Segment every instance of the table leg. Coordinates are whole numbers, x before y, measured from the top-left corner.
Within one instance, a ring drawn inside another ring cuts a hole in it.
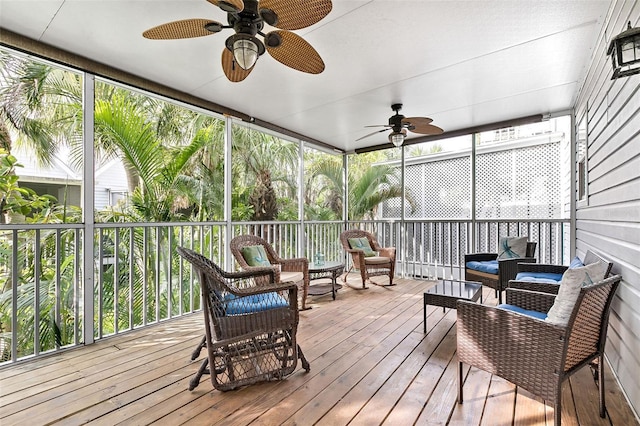
[[[332,271],[332,297],[334,301],[336,298],[336,292],[337,274],[337,270],[333,270],[335,271]]]
[[[427,318],[426,309],[427,305],[426,294],[424,294],[423,297],[423,331],[426,335],[427,323],[426,325]]]

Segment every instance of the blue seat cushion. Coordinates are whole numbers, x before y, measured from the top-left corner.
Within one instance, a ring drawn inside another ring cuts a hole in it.
[[[467,262],[466,265],[467,268],[473,270],[488,273],[497,275],[499,268],[498,264],[498,260],[492,260],[490,261],[475,261]]]
[[[226,315],[238,315],[285,307],[289,305],[286,299],[284,298],[276,292],[269,292],[271,293],[266,293],[241,297],[230,294],[225,295],[224,299]]]
[[[562,278],[562,274],[551,273],[545,272],[521,272],[516,275],[515,280],[521,281],[541,283],[559,284]]]
[[[515,305],[505,304],[501,304],[496,307],[500,308],[533,317],[538,319],[545,320],[547,316],[547,314],[543,312],[539,312],[537,311],[524,309]]]

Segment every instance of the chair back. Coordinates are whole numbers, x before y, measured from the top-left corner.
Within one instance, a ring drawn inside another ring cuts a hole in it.
[[[618,274],[593,284],[582,288],[577,300],[568,324],[568,338],[566,344],[565,373],[580,367],[604,352],[607,331],[610,306],[621,278]]]
[[[535,257],[535,252],[537,244],[536,242],[527,242],[526,251],[525,257],[531,258],[529,257]]]
[[[358,229],[352,229],[341,232],[340,238],[345,254],[350,252],[354,266],[359,269],[364,266],[360,264],[360,257],[357,253],[352,251],[352,248],[349,242],[349,239],[354,238],[366,238],[369,242],[370,247],[375,251],[379,250],[379,246],[374,236],[370,232]]]
[[[357,229],[353,229],[341,232],[340,239],[344,249],[348,250],[352,249],[349,242],[349,238],[367,238],[372,249],[376,251],[379,247],[378,243],[374,236],[370,232],[362,230]]]
[[[278,264],[280,258],[268,241],[260,237],[252,235],[241,235],[233,238],[230,242],[230,250],[236,261],[239,265],[241,269],[247,269],[249,266],[242,252],[242,248],[250,246],[264,246],[268,259],[271,264]]]
[[[228,293],[228,289],[225,283],[222,269],[213,262],[204,256],[192,250],[182,247],[176,247],[179,255],[190,262],[198,275],[201,287],[203,309],[205,316],[206,332],[215,340],[221,340],[223,335],[220,325],[220,318],[225,316],[225,312],[223,303],[224,299],[224,295]],[[209,328],[213,324],[213,331]]]
[[[587,250],[583,263],[585,265],[587,265],[601,261],[608,265],[605,273],[605,277],[608,277],[611,272],[612,267],[613,263],[604,258],[598,254],[590,250]]]

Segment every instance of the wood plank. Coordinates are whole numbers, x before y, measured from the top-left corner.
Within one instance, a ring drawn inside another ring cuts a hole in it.
[[[599,415],[599,398],[598,387],[593,378],[592,372],[589,367],[583,367],[570,377],[571,385],[573,389],[579,389],[581,398],[574,399],[576,409],[578,424],[602,425],[607,425],[611,424],[608,417],[602,418]]]
[[[266,412],[268,418],[277,422],[282,421],[286,424],[294,424],[301,421],[312,423],[320,418],[323,411],[331,408],[352,389],[353,384],[359,382],[368,372],[385,358],[404,338],[403,327],[410,329],[417,327],[420,322],[421,304],[413,302],[413,309],[403,309],[400,313],[381,328],[380,333],[375,334],[366,339],[358,347],[364,352],[361,358],[356,362],[350,361],[348,365],[340,365],[342,373],[339,378],[335,377],[318,391],[315,395],[301,406],[297,404],[295,413],[290,410],[284,410],[280,407],[271,409],[272,413]],[[382,320],[386,320],[389,318],[383,315]],[[332,368],[341,363],[339,360]]]
[[[566,380],[563,384],[562,389],[562,416],[561,420],[563,425],[568,426],[579,426],[573,398],[573,392],[570,380]],[[555,411],[550,403],[547,407],[547,424],[553,424]],[[579,393],[579,388],[575,390]]]
[[[420,414],[436,388],[453,357],[456,349],[456,343],[455,336],[451,334],[454,319],[452,311],[442,321],[438,321],[434,328],[429,332],[428,341],[439,343],[436,349],[401,396],[394,408],[386,417],[383,424],[392,425],[411,424]]]
[[[608,362],[605,362],[605,400],[606,410],[612,424],[617,425],[640,425],[637,418],[635,417],[618,384],[614,377]]]
[[[543,400],[522,388],[518,387],[517,389],[514,419],[514,426],[524,425],[531,426],[546,426],[546,408]]]
[[[482,418],[481,425],[490,426],[504,426],[511,425],[513,421],[516,395],[516,387],[511,383],[495,375],[492,375],[485,405],[484,414]]]
[[[415,345],[414,341],[405,339],[401,332],[389,334],[386,338],[370,349],[360,360],[345,371],[338,379],[334,380],[318,393],[314,399],[309,401],[286,420],[283,424],[294,425],[308,420],[314,423],[318,420],[328,411],[333,410],[335,405],[348,394],[356,390],[354,385],[359,387],[360,384],[368,374],[373,374],[374,368],[384,363],[392,351],[399,350],[400,354],[408,354]],[[382,373],[389,374],[389,370]]]
[[[398,401],[411,385],[417,375],[430,361],[434,362],[434,357],[443,356],[449,359],[455,350],[455,340],[452,335],[447,335],[455,321],[455,311],[449,310],[446,321],[438,321],[436,326],[427,336],[422,338],[409,356],[405,357],[400,366],[388,376],[384,377],[384,381],[380,387],[371,382],[364,382],[368,392],[352,392],[339,402],[344,406],[353,408],[358,400],[351,395],[363,395],[362,401],[367,402],[352,420],[357,424],[375,424],[388,417]],[[338,419],[333,420],[331,414],[322,418],[329,421],[323,424],[346,424]],[[434,309],[438,315],[442,314],[442,309]],[[364,397],[368,393],[372,394],[366,401]],[[374,370],[371,374],[375,376],[379,373]],[[413,334],[422,335],[422,329],[419,334],[414,332]],[[330,414],[334,412],[337,407],[333,408]],[[433,353],[442,348],[438,354]]]
[[[458,362],[457,357],[452,357],[449,362],[436,387],[430,396],[423,410],[417,418],[417,424],[447,424],[453,410],[459,405],[457,401],[458,395]],[[469,366],[463,365],[463,377],[465,377],[469,370]]]
[[[51,369],[51,374],[34,375],[36,379],[40,377],[41,383],[38,389],[39,393],[34,396],[32,386],[9,393],[9,387],[2,387],[3,394],[0,398],[2,405],[2,415],[6,416],[34,405],[43,403],[57,397],[61,394],[90,387],[101,380],[109,379],[114,371],[124,368],[129,360],[141,357],[153,357],[154,353],[170,347],[174,345],[173,341],[166,339],[154,343],[150,348],[141,338],[139,344],[129,350],[125,349],[116,353],[110,351],[102,357],[91,357],[87,360],[76,360],[75,356],[71,360],[58,362],[56,369]],[[194,331],[187,333],[183,330],[177,335],[182,340],[189,341],[191,346],[195,347],[200,338],[200,332]],[[24,397],[31,394],[31,398]],[[25,386],[19,385],[20,389]],[[6,391],[9,395],[4,395]]]
[[[37,412],[21,411],[3,418],[2,421],[8,424],[39,424],[54,420],[61,420],[83,409],[91,408],[102,401],[110,399],[131,388],[145,383],[151,379],[153,375],[167,374],[176,369],[176,364],[188,364],[189,360],[185,357],[183,361],[166,362],[166,357],[194,348],[193,339],[178,345],[174,345],[163,350],[130,360],[124,368],[118,365],[110,369],[111,373],[109,377],[78,389],[64,393],[34,406]],[[102,381],[111,383],[107,386],[102,386]]]
[[[480,424],[484,411],[490,383],[491,374],[485,371],[475,368],[471,368],[466,376],[464,381],[463,392],[464,402],[461,404],[455,404],[453,410],[451,417],[448,423],[450,425],[461,425]],[[457,356],[454,363],[457,364]],[[487,415],[491,416],[492,412]]]

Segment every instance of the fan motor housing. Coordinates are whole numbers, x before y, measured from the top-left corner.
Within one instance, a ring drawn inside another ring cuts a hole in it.
[[[403,126],[402,120],[406,117],[405,116],[400,114],[396,111],[396,115],[390,117],[388,122],[390,127],[392,127],[393,131],[397,133],[400,132]]]

